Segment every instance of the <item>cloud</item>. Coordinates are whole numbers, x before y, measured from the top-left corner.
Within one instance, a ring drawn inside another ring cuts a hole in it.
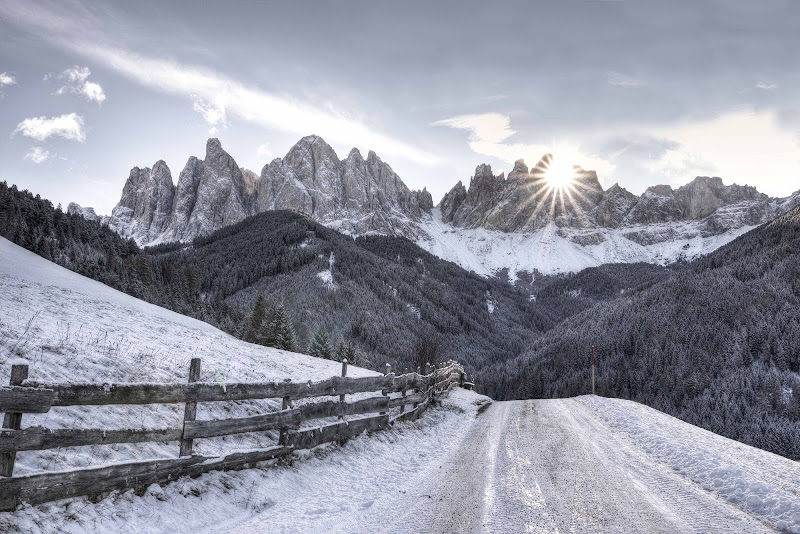
[[[41,163],[46,160],[50,157],[50,152],[41,147],[36,146],[31,148],[29,152],[24,156],[24,159],[28,159],[37,164]]]
[[[24,159],[30,159],[34,164],[39,164],[48,159],[50,155],[50,153],[41,147],[36,146],[31,148],[30,152],[24,156]]]
[[[651,163],[653,170],[684,183],[696,175],[715,174],[730,182],[753,185],[770,194],[784,194],[796,190],[800,173],[800,144],[795,134],[781,127],[776,113],[772,111],[737,110],[706,120],[681,122],[669,127],[653,128],[654,135],[672,140],[679,145]]]
[[[44,80],[47,81],[54,78],[66,81],[67,83],[56,90],[56,94],[60,95],[69,93],[82,95],[90,101],[101,103],[107,99],[104,91],[100,85],[87,79],[92,74],[88,67],[80,67],[76,65],[67,69],[58,75],[49,74],[45,75]]]
[[[508,116],[497,113],[484,113],[486,114],[462,115],[434,122],[432,126],[444,126],[464,130],[470,132],[468,144],[471,150],[479,154],[494,157],[512,165],[517,159],[523,158],[530,165],[534,165],[544,154],[551,153],[561,155],[575,164],[587,169],[596,170],[601,176],[614,170],[614,165],[604,159],[581,153],[578,147],[573,144],[562,142],[542,144],[509,143],[505,142],[517,132],[510,128],[510,120]]]
[[[12,85],[16,84],[16,78],[6,72],[2,72],[0,75],[0,99],[4,97],[3,91],[3,87]]]
[[[268,142],[257,147],[256,151],[258,156],[264,158],[268,158],[274,155]]]
[[[778,84],[774,82],[764,81],[759,81],[756,85],[757,88],[764,90],[774,90],[774,89],[778,88]]]
[[[208,124],[225,126],[229,112],[246,121],[264,127],[304,135],[316,133],[330,141],[371,147],[382,154],[401,157],[425,165],[434,165],[442,162],[440,157],[411,145],[375,131],[364,124],[335,110],[323,110],[286,96],[281,96],[248,86],[225,76],[200,67],[183,65],[173,61],[146,57],[123,50],[103,47],[83,47],[84,53],[144,85],[165,92],[183,95],[192,100],[194,109],[200,113]]]
[[[212,125],[208,134],[215,135],[217,131],[217,125],[221,124],[223,128],[227,128],[226,114],[224,106],[209,102],[194,93],[191,97],[193,104],[193,110],[199,112],[208,125]]]
[[[317,134],[329,141],[351,146],[369,147],[382,155],[398,157],[428,166],[440,164],[445,160],[436,154],[377,131],[346,112],[335,108],[321,107],[281,94],[265,91],[204,67],[184,64],[171,59],[143,55],[109,43],[116,37],[105,30],[105,23],[82,5],[63,7],[56,4],[0,3],[0,15],[13,22],[49,39],[53,44],[66,48],[116,71],[144,86],[162,92],[179,95],[190,101],[206,121],[224,113],[226,118],[232,116],[262,127],[300,135]],[[213,127],[224,124],[220,119]]]
[[[630,76],[614,71],[608,71],[606,74],[607,82],[612,85],[623,87],[639,87],[647,85],[643,80]]]
[[[12,133],[12,136],[18,133],[37,140],[43,141],[52,136],[57,136],[66,139],[81,142],[85,142],[85,134],[83,130],[84,123],[83,118],[75,113],[71,113],[56,117],[48,118],[43,116],[26,119],[20,122]]]

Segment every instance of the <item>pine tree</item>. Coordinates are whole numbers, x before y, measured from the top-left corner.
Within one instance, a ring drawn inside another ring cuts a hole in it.
[[[308,354],[312,356],[328,359],[331,359],[332,355],[332,348],[331,348],[328,336],[324,329],[320,328],[315,333],[309,343],[308,350]]]
[[[283,302],[279,301],[270,305],[264,325],[261,331],[261,343],[265,345],[289,351],[295,350],[295,334],[289,315]]]
[[[359,358],[357,349],[351,340],[342,339],[337,346],[334,356],[335,361],[342,361],[346,358],[349,364],[358,365]]]
[[[259,294],[254,308],[251,314],[246,321],[243,329],[242,340],[253,343],[262,343],[263,340],[261,335],[262,325],[264,321],[266,313],[266,303],[262,295]]]

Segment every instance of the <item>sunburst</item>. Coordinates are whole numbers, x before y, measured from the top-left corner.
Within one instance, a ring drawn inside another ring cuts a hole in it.
[[[587,201],[586,196],[580,191],[580,169],[574,164],[573,151],[569,150],[564,150],[545,158],[545,168],[532,175],[533,180],[529,183],[533,188],[532,193],[526,204],[536,203],[536,207],[530,217],[532,219],[536,218],[543,209],[547,209],[549,218],[554,220],[558,207],[561,213],[565,213],[568,205],[574,208],[579,216],[585,216],[580,201]]]
[[[544,177],[550,187],[560,191],[569,190],[574,183],[577,176],[575,167],[571,161],[565,157],[561,156],[553,155],[546,171]]]

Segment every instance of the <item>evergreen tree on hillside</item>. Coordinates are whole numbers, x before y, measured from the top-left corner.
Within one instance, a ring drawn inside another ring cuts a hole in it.
[[[272,318],[270,322],[273,326],[275,343],[273,346],[282,350],[291,351],[295,350],[295,335],[291,320],[283,301],[279,301],[274,306],[272,310]]]
[[[346,358],[349,364],[358,365],[360,360],[357,349],[351,340],[347,339],[343,339],[337,346],[334,355],[334,359],[341,362]]]
[[[260,343],[264,345],[290,351],[295,350],[295,338],[296,338],[289,314],[283,300],[269,304],[265,320],[260,332]]]
[[[248,317],[243,328],[242,339],[247,342],[264,344],[264,339],[262,335],[262,326],[266,316],[267,308],[265,299],[259,294],[252,312]]]
[[[333,351],[327,333],[323,328],[319,328],[315,333],[309,343],[308,350],[308,354],[312,356],[328,359],[332,359],[332,355]]]

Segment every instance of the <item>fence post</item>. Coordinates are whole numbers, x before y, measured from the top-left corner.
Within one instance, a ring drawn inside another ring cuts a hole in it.
[[[384,376],[390,374],[391,370],[391,365],[388,363],[386,363],[385,368]],[[384,396],[388,396],[388,391],[386,390],[382,390],[381,394]],[[381,416],[386,414],[386,412],[379,412]]]
[[[12,477],[15,462],[16,452],[0,453],[0,476],[7,477]],[[20,386],[24,380],[28,378],[28,364],[14,364],[11,369],[10,386]],[[18,430],[21,428],[22,413],[10,412],[5,414],[3,424],[3,428]]]
[[[201,369],[201,358],[192,358],[191,360],[189,372],[188,383],[199,382]],[[186,421],[195,421],[196,417],[197,401],[185,401],[184,422],[184,429]],[[193,441],[192,439],[182,439],[180,443],[180,457],[192,456]]]
[[[279,436],[279,445],[286,446],[288,441],[288,428],[281,428]],[[286,410],[286,409],[290,408],[291,404],[290,397],[285,395],[282,400],[282,410]]]
[[[339,397],[340,405],[340,409],[341,413],[338,417],[338,419],[343,420],[344,418],[344,411],[346,407],[345,402],[345,395],[341,393]],[[347,375],[348,360],[345,357],[342,361],[342,376],[344,379]]]

